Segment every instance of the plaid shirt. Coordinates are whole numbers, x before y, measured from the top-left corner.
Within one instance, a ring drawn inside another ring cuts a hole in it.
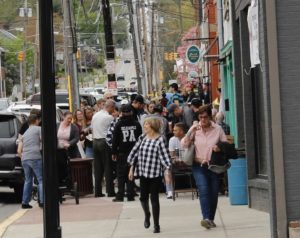
[[[112,148],[113,133],[115,128],[115,126],[119,120],[118,116],[117,118],[114,118],[114,119],[110,124],[109,128],[107,132],[106,138],[106,142],[109,147]]]
[[[171,165],[171,160],[165,142],[164,138],[161,136],[155,139],[149,139],[144,136],[146,135],[141,135],[138,141],[133,148],[130,153],[127,160],[130,165],[135,165],[135,169],[134,174],[136,176],[142,176],[148,178],[155,178],[163,175],[162,170],[162,166],[169,169]]]

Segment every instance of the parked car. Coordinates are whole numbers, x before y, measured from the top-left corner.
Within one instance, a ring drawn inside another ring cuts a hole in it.
[[[32,109],[36,109],[41,110],[41,105],[37,105],[21,104],[18,103],[18,104],[13,103],[7,110],[9,112],[11,112],[17,115],[23,116],[21,115],[23,115],[27,117],[29,116],[30,112]],[[56,121],[57,123],[62,121],[63,119],[63,111],[58,107],[56,107]]]
[[[69,110],[69,99],[68,92],[66,91],[56,91],[56,106],[60,108],[60,109],[64,111]],[[93,107],[96,103],[96,100],[94,96],[87,93],[81,93],[80,96],[80,100],[84,99],[85,100],[87,101],[88,105]],[[26,101],[28,104],[33,105],[40,105],[41,103],[41,97],[40,93],[39,93],[32,95],[32,97]]]
[[[7,186],[14,189],[15,195],[17,200],[21,202],[23,190],[24,176],[21,161],[17,154],[17,146],[16,142],[18,137],[18,133],[21,127],[21,123],[18,117],[14,114],[10,112],[0,112],[0,186]]]

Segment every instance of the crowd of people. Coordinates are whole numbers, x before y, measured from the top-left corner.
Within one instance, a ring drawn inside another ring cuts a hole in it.
[[[149,100],[138,94],[132,96],[129,102],[116,103],[113,96],[110,92],[105,93],[103,99],[98,100],[94,108],[88,106],[82,103],[81,108],[72,113],[68,111],[64,113],[64,119],[57,127],[57,135],[58,141],[57,158],[59,182],[63,182],[66,175],[65,158],[78,158],[83,157],[94,158],[94,191],[95,197],[113,197],[112,202],[123,202],[125,197],[129,201],[134,201],[138,189],[140,193],[140,200],[145,216],[144,227],[149,229],[151,215],[149,201],[151,201],[152,213],[155,234],[160,232],[159,216],[160,212],[159,194],[163,181],[165,185],[166,197],[170,199],[173,195],[172,166],[180,163],[185,148],[194,142],[195,148],[195,157],[192,170],[198,191],[203,219],[200,224],[207,229],[215,227],[214,218],[217,206],[219,183],[218,175],[208,169],[211,153],[220,150],[217,145],[218,142],[227,140],[225,135],[230,133],[229,127],[224,123],[224,114],[211,107],[207,93],[202,97],[197,96],[190,87],[185,88],[184,93],[180,91],[177,84],[171,84],[170,89],[171,94],[163,93],[160,99]],[[28,166],[26,160],[31,156],[25,153],[26,149],[32,144],[38,145],[40,132],[37,128],[38,122],[33,115],[29,121],[29,128],[23,136],[23,153],[22,158],[24,169]],[[25,171],[26,179],[22,204],[22,208],[30,208],[28,196],[31,188],[32,172],[27,169]],[[36,162],[31,167],[40,182],[42,177],[35,167],[40,164]],[[39,187],[39,198],[41,207],[43,203],[42,187]],[[30,144],[25,141],[28,135],[36,137]],[[139,178],[139,188],[134,181]],[[33,159],[40,162],[41,156]],[[105,179],[105,188],[103,187]]]

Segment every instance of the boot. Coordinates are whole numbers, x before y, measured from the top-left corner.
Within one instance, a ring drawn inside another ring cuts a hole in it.
[[[159,203],[152,203],[152,211],[154,224],[154,228],[153,233],[160,233],[159,217],[160,213],[160,207]]]
[[[151,216],[149,208],[149,203],[147,202],[141,201],[141,204],[145,215],[144,226],[146,229],[150,227],[150,216]]]

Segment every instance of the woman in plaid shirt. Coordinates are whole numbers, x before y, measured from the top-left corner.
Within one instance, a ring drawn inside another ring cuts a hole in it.
[[[128,179],[133,180],[134,175],[140,177],[140,186],[141,190],[140,197],[141,204],[145,214],[144,228],[149,228],[150,224],[149,195],[150,194],[152,208],[152,212],[154,224],[154,233],[160,233],[159,218],[160,209],[159,198],[159,193],[163,172],[162,167],[170,170],[171,161],[164,138],[160,134],[160,120],[156,118],[146,118],[144,122],[144,130],[145,134],[140,136],[138,142],[136,143],[128,157],[128,162],[131,166]]]

